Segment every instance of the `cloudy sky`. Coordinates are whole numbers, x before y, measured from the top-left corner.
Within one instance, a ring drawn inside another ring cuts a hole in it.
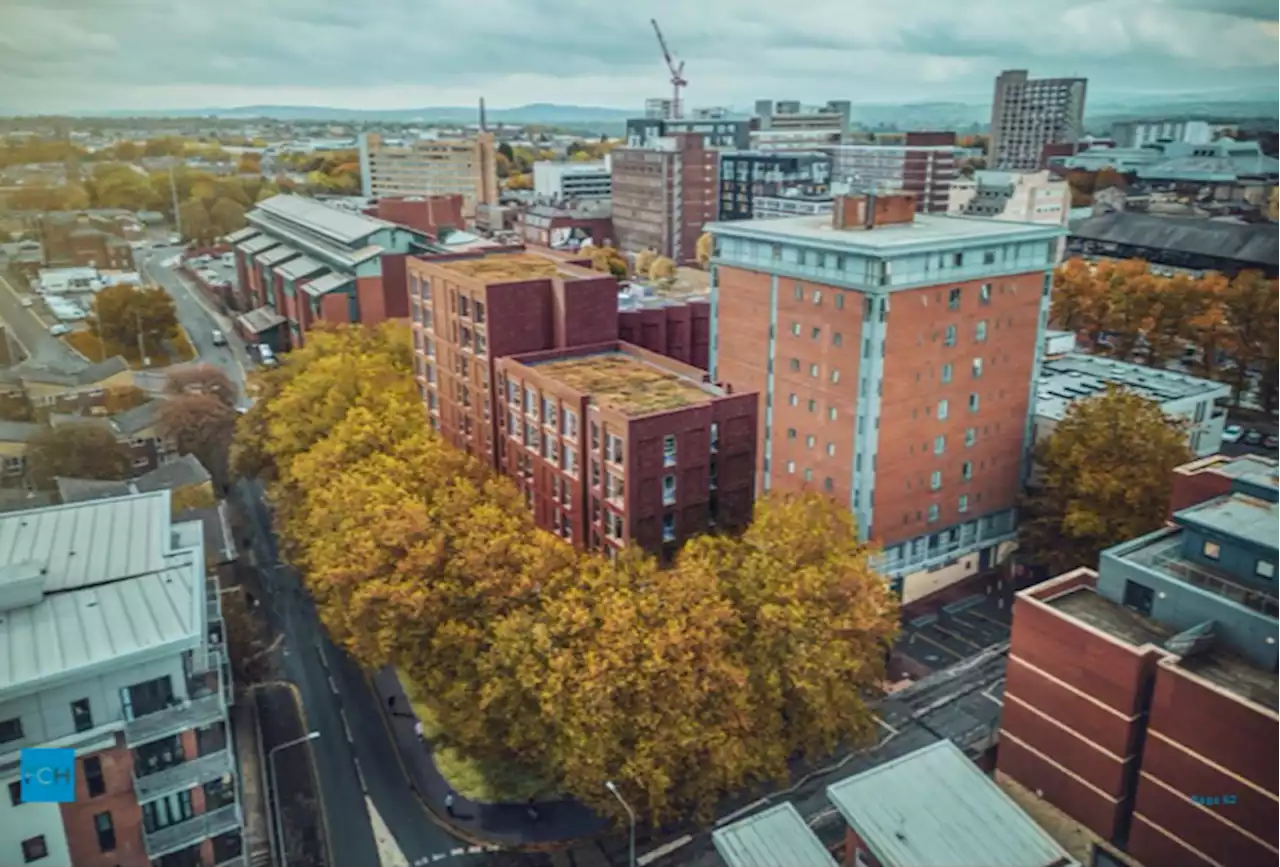
[[[631,108],[670,89],[648,18],[657,17],[674,52],[685,62],[691,104],[749,107],[756,98],[851,99],[857,104],[990,99],[992,77],[1002,68],[1029,68],[1035,76],[1088,75],[1091,97],[1277,86],[1277,0],[802,0],[222,0],[4,0],[0,18],[0,111],[23,113],[279,104],[372,108],[472,105],[481,94],[496,108],[542,101]]]

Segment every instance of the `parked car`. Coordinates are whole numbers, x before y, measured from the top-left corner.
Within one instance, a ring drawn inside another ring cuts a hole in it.
[[[214,346],[227,346],[227,339],[225,334],[219,329],[213,329],[211,333],[211,339]]]
[[[68,325],[61,323],[56,323],[49,328],[49,333],[55,337],[67,334],[72,330]]]
[[[1266,448],[1274,450],[1280,447],[1280,439],[1275,435],[1269,435],[1264,440],[1264,445]]]
[[[21,298],[21,305],[25,308],[29,308],[33,306],[35,302],[34,296],[30,295],[23,295]]]
[[[1225,427],[1222,434],[1222,441],[1228,443],[1238,443],[1244,435],[1244,430],[1240,425],[1230,424]]]
[[[273,367],[277,365],[278,361],[273,351],[269,345],[263,344],[258,344],[258,353],[263,367]]]
[[[1244,444],[1254,446],[1261,445],[1264,438],[1262,433],[1255,429],[1249,429],[1244,435],[1243,440]]]

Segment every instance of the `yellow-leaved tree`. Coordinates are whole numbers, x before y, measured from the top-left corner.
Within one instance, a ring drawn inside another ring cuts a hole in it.
[[[710,261],[714,253],[714,236],[708,232],[704,232],[697,241],[695,251],[696,259],[700,267],[705,270],[709,267]]]

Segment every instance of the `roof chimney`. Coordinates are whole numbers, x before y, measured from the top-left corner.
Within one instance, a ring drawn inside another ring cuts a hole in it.
[[[480,131],[483,132],[487,131],[486,111],[485,106],[485,101],[483,97],[480,97],[479,102],[479,123]]]

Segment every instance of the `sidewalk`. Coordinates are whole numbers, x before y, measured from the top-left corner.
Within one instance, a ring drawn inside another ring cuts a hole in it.
[[[537,820],[530,818],[525,804],[477,803],[455,795],[453,816],[449,815],[444,803],[450,788],[438,771],[432,759],[430,745],[419,740],[414,729],[416,718],[393,670],[384,669],[371,676],[383,715],[393,735],[393,740],[412,787],[426,806],[439,820],[465,837],[510,847],[538,847],[542,845],[597,836],[612,830],[612,826],[583,805],[571,800],[537,803]],[[395,697],[395,712],[391,712],[387,700]]]
[[[243,847],[247,863],[255,866],[271,863],[271,849],[268,829],[266,794],[263,788],[263,779],[262,759],[259,753],[256,715],[252,704],[238,703],[229,709],[234,738],[235,751],[239,761],[239,774],[244,822]]]

